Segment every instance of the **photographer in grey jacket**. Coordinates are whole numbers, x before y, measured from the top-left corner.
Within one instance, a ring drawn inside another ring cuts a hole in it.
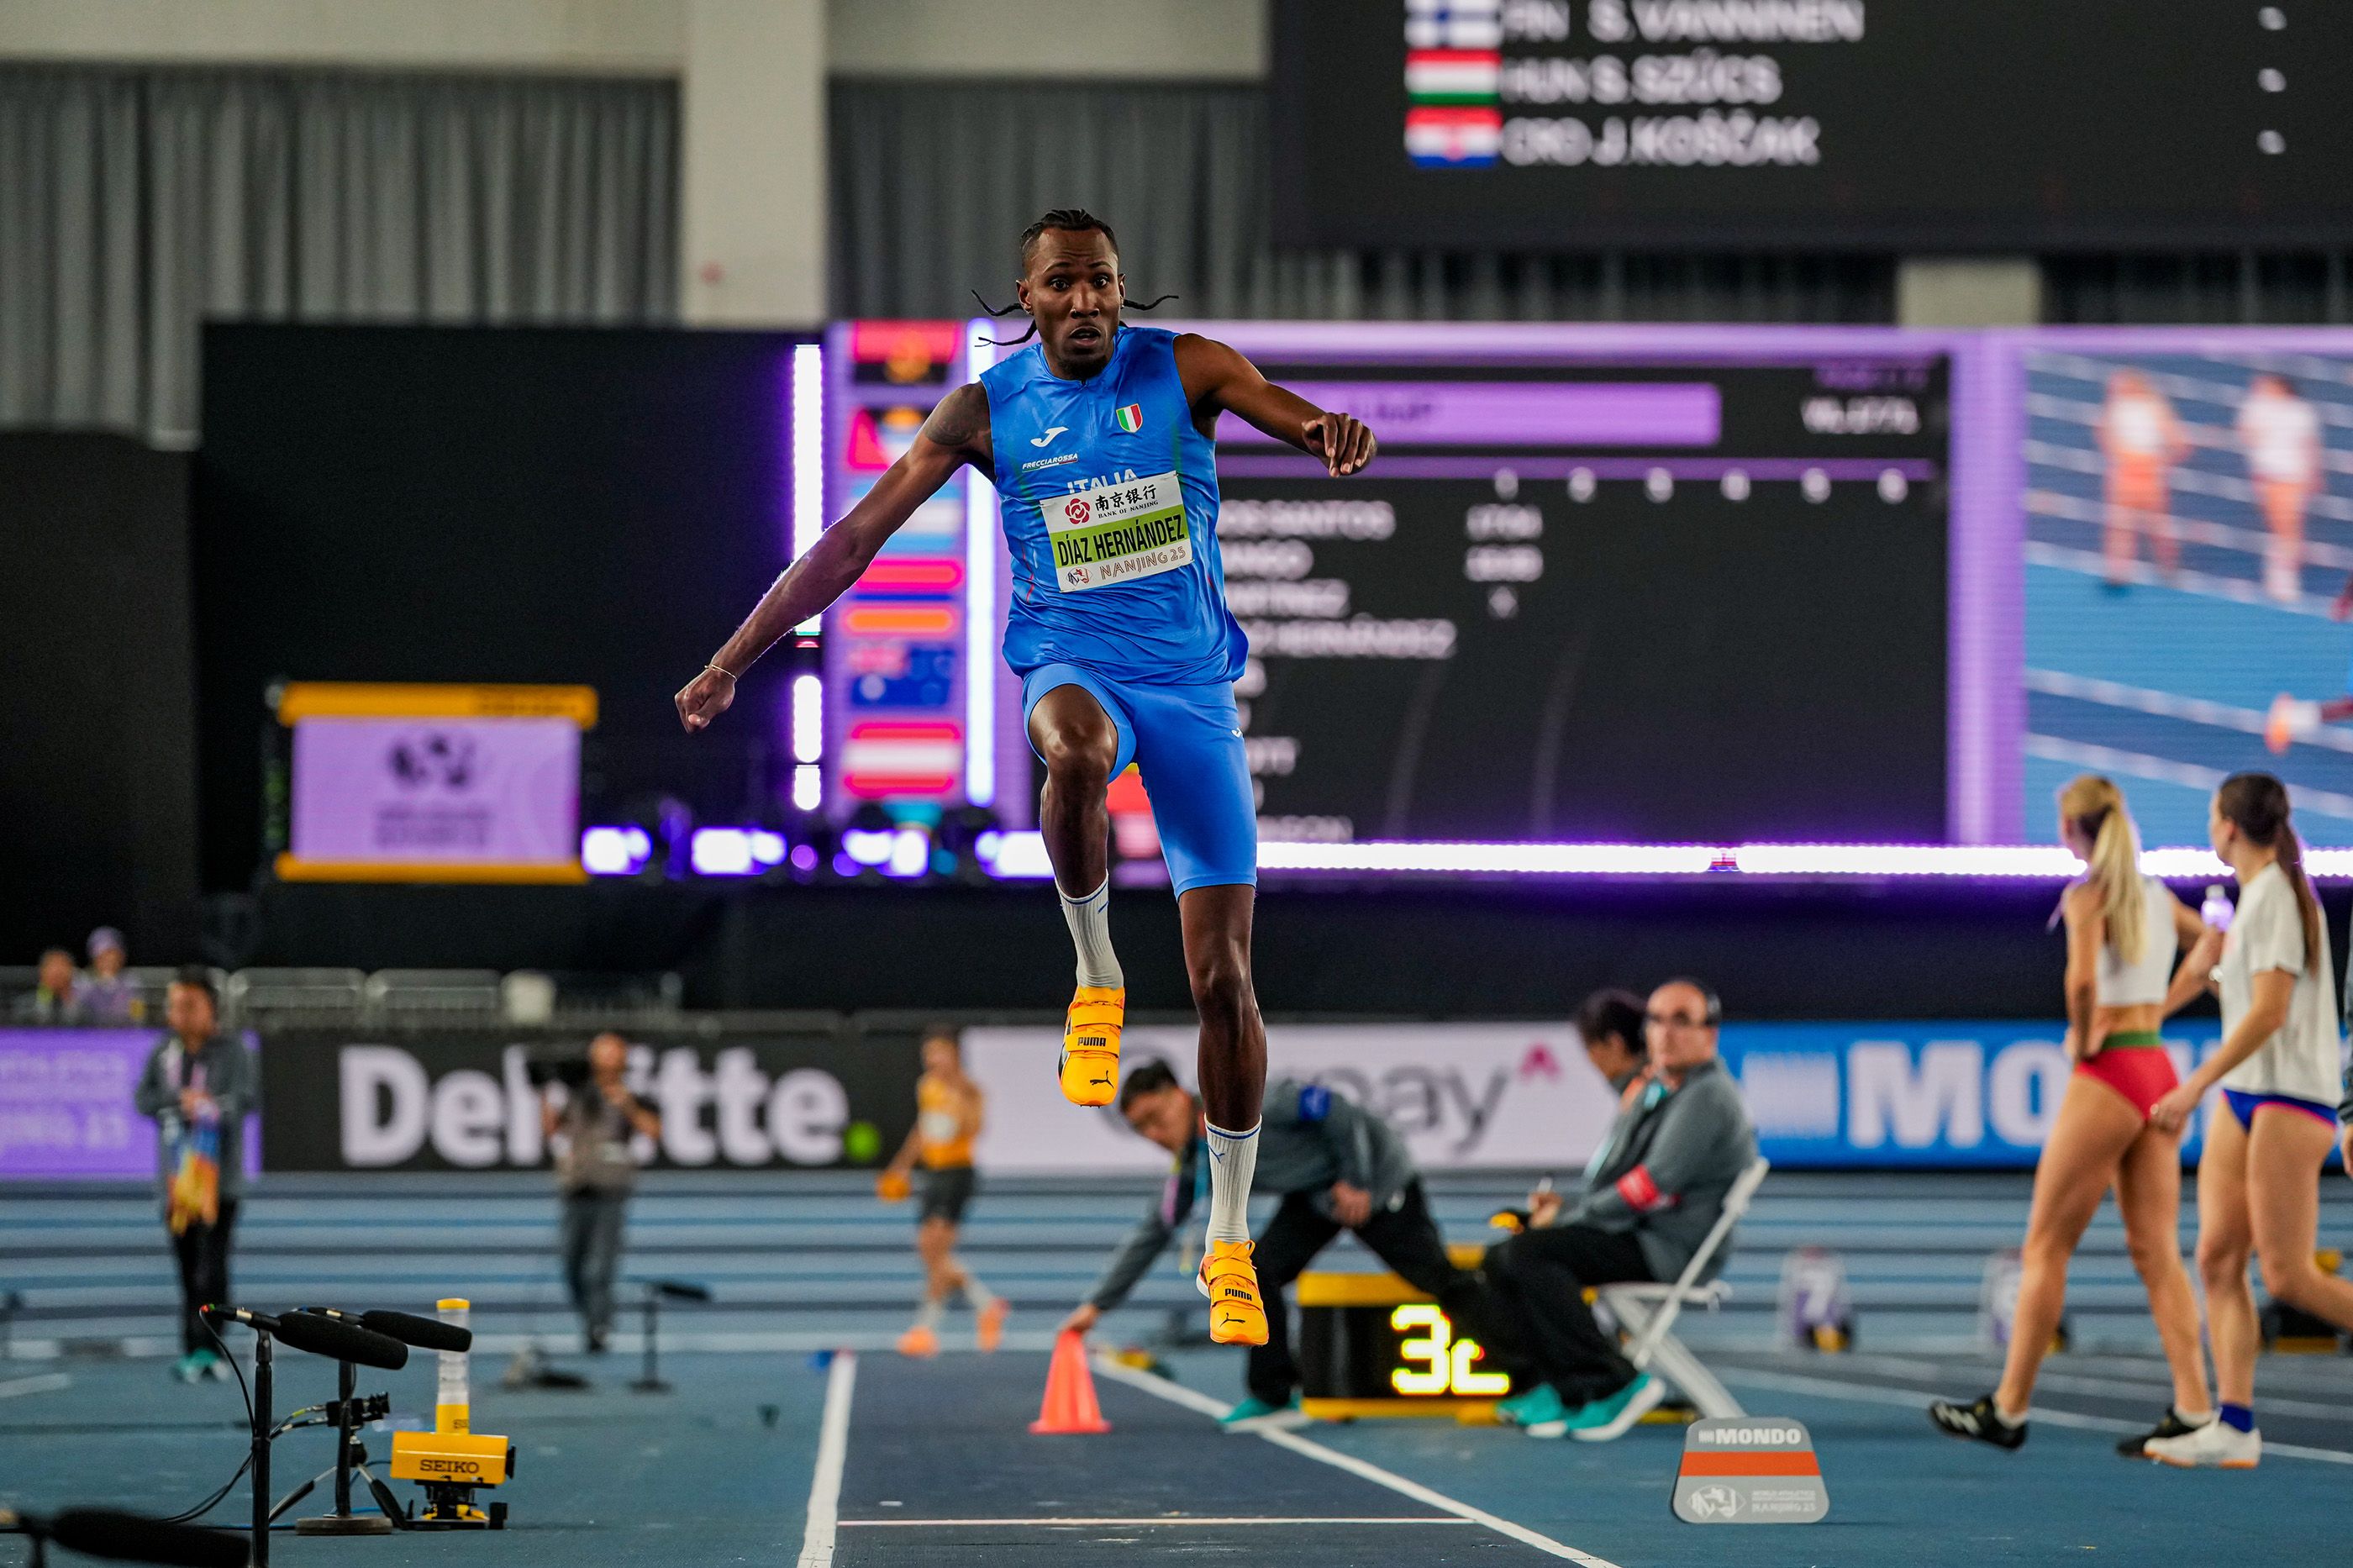
[[[1435,1297],[1451,1314],[1477,1313],[1480,1295],[1475,1277],[1455,1269],[1430,1212],[1418,1170],[1399,1136],[1379,1118],[1321,1085],[1277,1078],[1267,1084],[1255,1190],[1282,1195],[1277,1210],[1255,1242],[1254,1261],[1268,1315],[1269,1341],[1248,1353],[1247,1398],[1222,1419],[1229,1426],[1281,1415],[1294,1405],[1299,1372],[1289,1350],[1285,1289],[1344,1228],[1415,1288]],[[1208,1184],[1201,1105],[1163,1061],[1138,1063],[1120,1088],[1118,1106],[1133,1129],[1176,1157],[1166,1185],[1082,1305],[1064,1321],[1063,1330],[1083,1332],[1121,1302],[1195,1212]]]
[[[1696,981],[1674,979],[1651,994],[1643,1018],[1650,1063],[1638,1090],[1633,1087],[1588,1169],[1586,1190],[1572,1208],[1549,1191],[1532,1194],[1529,1227],[1489,1253],[1482,1269],[1511,1344],[1543,1381],[1501,1403],[1498,1414],[1536,1436],[1606,1440],[1621,1435],[1662,1400],[1660,1383],[1633,1367],[1599,1327],[1583,1294],[1587,1287],[1630,1281],[1672,1281],[1679,1277],[1717,1221],[1727,1192],[1757,1154],[1755,1134],[1736,1084],[1716,1057],[1722,1008],[1712,990]],[[1731,1250],[1728,1239],[1709,1265],[1718,1270]]]
[[[586,1078],[560,1097],[548,1091],[542,1101],[543,1127],[554,1148],[562,1202],[561,1247],[567,1289],[582,1319],[586,1348],[591,1354],[604,1352],[612,1322],[614,1281],[621,1254],[626,1205],[637,1181],[637,1165],[630,1146],[633,1136],[659,1137],[660,1123],[658,1112],[636,1098],[624,1082],[629,1046],[620,1034],[607,1031],[590,1043]]]

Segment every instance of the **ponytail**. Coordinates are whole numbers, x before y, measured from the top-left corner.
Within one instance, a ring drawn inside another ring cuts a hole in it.
[[[2304,865],[2299,837],[2291,824],[2282,821],[2276,842],[2278,863],[2296,897],[2307,961],[2307,973],[2318,966],[2321,949],[2322,910]]]
[[[2140,870],[2138,835],[2117,785],[2105,777],[2088,774],[2074,779],[2060,795],[2061,812],[2093,844],[2085,880],[2098,891],[2108,944],[2127,964],[2139,963],[2147,946],[2147,897]]]
[[[2301,840],[2290,820],[2291,807],[2285,785],[2275,776],[2249,771],[2230,776],[2217,791],[2215,811],[2256,846],[2271,849],[2296,900],[2309,972],[2318,968],[2324,931],[2321,909],[2304,864]]]

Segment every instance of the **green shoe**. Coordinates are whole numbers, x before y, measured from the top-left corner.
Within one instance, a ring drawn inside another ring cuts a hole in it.
[[[1582,1441],[1608,1441],[1622,1435],[1664,1400],[1665,1386],[1646,1373],[1639,1373],[1632,1382],[1615,1393],[1567,1415],[1557,1432],[1546,1432],[1545,1436],[1567,1436]]]
[[[212,1351],[200,1349],[185,1352],[174,1365],[174,1376],[183,1383],[193,1384],[202,1380],[217,1359]]]
[[[1301,1413],[1295,1395],[1280,1407],[1252,1396],[1247,1396],[1219,1417],[1220,1428],[1229,1431],[1305,1425],[1306,1417]]]
[[[1525,1427],[1540,1423],[1559,1421],[1567,1413],[1558,1394],[1549,1384],[1539,1383],[1529,1388],[1498,1401],[1495,1407],[1498,1418],[1505,1424]]]

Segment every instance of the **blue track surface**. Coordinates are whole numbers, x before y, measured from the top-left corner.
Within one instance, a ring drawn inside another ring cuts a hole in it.
[[[2113,1436],[2149,1418],[2164,1399],[2162,1368],[2147,1359],[2062,1355],[2050,1363],[2028,1447],[2010,1455],[1943,1437],[1925,1421],[1921,1395],[1980,1392],[1994,1371],[1976,1359],[1725,1353],[1715,1363],[1750,1411],[1805,1420],[1818,1442],[1832,1511],[1818,1527],[1698,1528],[1674,1522],[1667,1507],[1682,1432],[1646,1426],[1608,1446],[1538,1442],[1507,1430],[1418,1421],[1311,1427],[1308,1440],[1620,1568],[2031,1564],[2172,1562],[2332,1563],[2345,1560],[2341,1500],[2353,1467],[2353,1363],[2341,1357],[2268,1358],[2260,1369],[2258,1410],[2271,1451],[2254,1473],[2178,1473],[2114,1456]],[[1027,1433],[1046,1371],[1042,1353],[911,1363],[873,1353],[860,1358],[838,1504],[843,1521],[1001,1520],[986,1525],[845,1523],[837,1537],[839,1568],[902,1563],[1081,1564],[1202,1559],[1387,1568],[1435,1563],[1512,1564],[1562,1560],[1479,1524],[1427,1523],[1451,1511],[1255,1437],[1220,1435],[1207,1415],[1098,1377],[1110,1436],[1040,1439]],[[280,1563],[480,1563],[505,1568],[791,1564],[800,1561],[828,1379],[802,1356],[689,1354],[667,1360],[673,1394],[630,1394],[628,1363],[597,1367],[598,1387],[575,1394],[501,1391],[493,1361],[477,1370],[474,1425],[519,1444],[512,1528],[504,1535],[400,1536],[364,1542],[275,1536]],[[72,1386],[0,1399],[0,1502],[39,1508],[76,1501],[161,1510],[194,1500],[228,1476],[241,1450],[241,1413],[233,1385],[177,1386],[152,1361],[63,1366]],[[1232,1353],[1201,1350],[1172,1358],[1185,1387],[1229,1397],[1240,1369]],[[412,1422],[431,1408],[431,1363],[368,1379]],[[326,1364],[293,1354],[281,1359],[280,1413],[331,1392]],[[1052,1524],[1055,1519],[1141,1520],[1172,1513],[1186,1518],[1384,1520],[1380,1524]],[[325,1463],[329,1437],[311,1430],[280,1443],[280,1487]],[[241,1489],[216,1518],[242,1518]]]
[[[2126,786],[2148,844],[2203,844],[2208,796],[2221,775],[2252,767],[2277,773],[2289,783],[2307,839],[2320,844],[2353,844],[2353,749],[2301,743],[2275,757],[2252,730],[2280,693],[2321,700],[2346,692],[2353,629],[2327,619],[2326,609],[2346,582],[2353,527],[2346,474],[2336,468],[2306,520],[2306,553],[2296,605],[2273,604],[2261,594],[2265,521],[2249,489],[2245,460],[2231,433],[2255,363],[2158,355],[2098,356],[2053,352],[2028,356],[2026,664],[2030,699],[2022,782],[2027,835],[2046,841],[2053,835],[2052,793],[2086,769],[2108,773]],[[2160,574],[2146,540],[2131,586],[2117,589],[2102,582],[2103,484],[2094,426],[2108,369],[2128,363],[2151,374],[2199,445],[2174,474],[2169,507],[2182,542],[2178,580]],[[2289,366],[2301,395],[2318,405],[2332,461],[2340,466],[2353,443],[2353,361]],[[2105,682],[2128,690],[2084,691],[2083,681]]]

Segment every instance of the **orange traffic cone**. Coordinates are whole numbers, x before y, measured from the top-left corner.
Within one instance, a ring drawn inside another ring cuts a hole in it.
[[[1064,1332],[1058,1337],[1052,1354],[1047,1384],[1039,1418],[1030,1425],[1030,1432],[1042,1435],[1075,1435],[1108,1433],[1112,1428],[1100,1411],[1082,1339],[1077,1332]]]

